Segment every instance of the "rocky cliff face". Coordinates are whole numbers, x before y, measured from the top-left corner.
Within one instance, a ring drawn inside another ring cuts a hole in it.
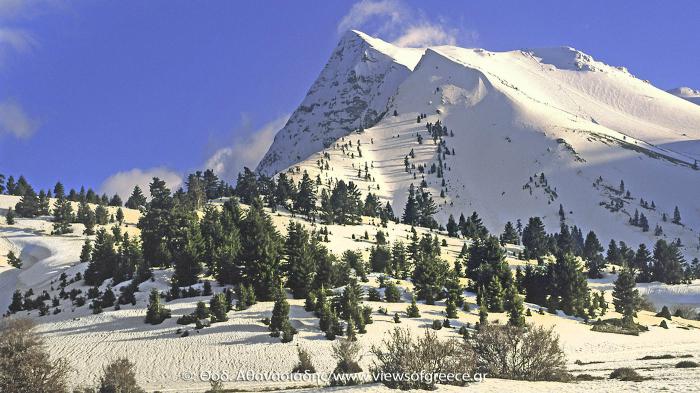
[[[359,129],[373,126],[386,114],[388,101],[397,89],[400,83],[407,78],[420,56],[422,50],[397,48],[380,40],[374,39],[360,32],[350,31],[343,36],[326,65],[300,105],[276,136],[272,145],[257,167],[258,172],[271,175],[290,166],[327,147],[337,139]]]

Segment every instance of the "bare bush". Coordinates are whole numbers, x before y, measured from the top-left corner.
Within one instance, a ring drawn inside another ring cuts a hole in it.
[[[146,393],[143,389],[138,386],[136,379],[135,365],[126,358],[119,358],[104,367],[103,375],[100,382],[99,393]]]
[[[3,322],[0,328],[0,392],[25,393],[58,393],[67,392],[66,378],[68,371],[67,363],[62,359],[52,360],[44,347],[43,341],[35,329],[34,323],[26,319],[14,319]]]
[[[313,365],[311,361],[311,356],[306,350],[299,347],[298,350],[299,363],[293,368],[292,373],[306,373],[304,372],[312,373],[316,373],[315,367]]]
[[[472,344],[476,357],[477,366],[481,371],[486,372],[492,377],[520,380],[561,380],[566,378],[565,361],[565,356],[559,344],[559,337],[550,329],[528,325],[524,329],[507,325],[502,326],[490,324],[482,327]]]
[[[453,339],[447,340],[440,340],[434,331],[427,329],[423,335],[414,338],[409,329],[395,328],[383,342],[381,346],[373,346],[372,353],[377,357],[373,369],[375,375],[382,375],[381,380],[387,387],[405,390],[410,389],[434,389],[436,383],[446,383],[458,385],[464,385],[467,381],[462,380],[442,381],[431,378],[414,379],[400,377],[408,375],[424,375],[428,377],[441,374],[462,375],[471,374],[475,367],[474,355],[470,345],[466,342]],[[400,376],[395,380],[388,376]]]
[[[333,357],[337,360],[337,364],[330,381],[332,386],[349,385],[357,384],[357,380],[351,377],[346,377],[347,374],[353,374],[362,372],[362,369],[359,365],[360,356],[359,355],[361,347],[357,342],[345,339],[342,339],[337,341],[333,348]]]

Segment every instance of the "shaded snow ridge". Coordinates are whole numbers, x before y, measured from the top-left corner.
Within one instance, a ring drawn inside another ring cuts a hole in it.
[[[699,255],[700,212],[696,199],[700,192],[700,171],[696,170],[700,155],[700,107],[635,77],[623,67],[610,66],[570,47],[545,48],[501,52],[445,46],[418,49],[398,47],[356,31],[345,34],[299,107],[280,131],[256,170],[269,176],[297,166],[326,183],[339,179],[356,182],[363,192],[372,192],[391,203],[397,213],[402,211],[409,186],[424,179],[441,210],[435,218],[444,225],[448,215],[477,211],[491,231],[500,232],[505,222],[539,215],[551,231],[559,230],[558,206],[562,204],[567,213],[566,224],[595,230],[603,240],[624,240],[629,244],[653,244],[658,238],[681,239],[687,256]],[[454,132],[443,139],[452,156],[442,152],[444,176],[404,169],[404,160],[412,150],[411,165],[429,168],[438,162],[438,148],[425,133],[423,144],[418,143],[417,134],[426,132],[426,123],[439,121]],[[361,144],[362,154],[343,153],[336,145],[341,137]],[[644,213],[652,230],[647,232],[629,224],[636,210]],[[664,213],[669,218],[677,205],[684,219],[681,226],[663,220]],[[623,197],[614,194],[622,179],[631,195]],[[329,170],[320,171],[316,161],[330,156]],[[548,184],[536,184],[531,178],[544,173]],[[358,168],[368,168],[369,176],[358,177]],[[663,236],[653,236],[656,224],[663,228]],[[657,209],[643,207],[653,200]],[[696,94],[690,89],[681,89],[685,95]],[[418,123],[418,114],[428,115]]]

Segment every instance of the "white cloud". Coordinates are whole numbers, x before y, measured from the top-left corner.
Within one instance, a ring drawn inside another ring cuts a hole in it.
[[[386,19],[384,27],[387,28],[399,23],[403,19],[404,9],[403,5],[397,0],[381,0],[377,1],[367,0],[363,0],[354,4],[346,15],[340,21],[337,28],[339,33],[341,34],[348,30],[360,27],[372,19],[377,18]]]
[[[238,173],[245,167],[254,168],[269,148],[273,141],[275,135],[285,124],[289,118],[289,115],[284,115],[266,124],[259,129],[251,133],[247,136],[239,138],[230,146],[219,149],[208,159],[205,165],[205,169],[211,169],[220,177],[228,181],[235,181]],[[250,121],[244,114],[243,119],[244,126]]]
[[[0,102],[0,135],[5,133],[13,135],[18,138],[28,138],[35,132],[39,125],[38,121],[28,116],[19,104],[9,99],[8,101]]]
[[[349,11],[340,21],[337,26],[338,33],[341,34],[350,29],[367,30],[366,32],[389,41],[398,46],[407,47],[422,47],[440,45],[456,45],[461,40],[465,44],[473,44],[478,36],[477,32],[450,27],[448,22],[443,18],[439,17],[437,22],[428,18],[423,10],[417,9],[411,9],[401,0],[361,0],[353,5]]]
[[[403,34],[392,42],[395,45],[403,47],[423,47],[439,45],[456,45],[456,29],[446,30],[440,25],[426,24],[410,26],[403,32]]]
[[[100,187],[100,191],[109,195],[119,194],[125,202],[137,184],[142,190],[145,196],[149,196],[149,185],[152,181],[152,177],[157,177],[166,182],[166,186],[172,191],[174,191],[183,184],[181,175],[165,167],[156,167],[144,170],[136,168],[126,171],[119,172],[107,178]]]
[[[0,28],[0,46],[7,46],[19,52],[26,52],[36,46],[36,42],[29,33],[19,29]]]

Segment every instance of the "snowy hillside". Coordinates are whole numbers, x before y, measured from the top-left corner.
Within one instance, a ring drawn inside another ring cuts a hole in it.
[[[673,89],[667,91],[672,94],[694,103],[700,105],[700,90],[696,90],[688,87],[681,87]]]
[[[263,173],[273,174],[328,146],[338,138],[356,129],[369,127],[374,124],[385,114],[387,101],[394,93],[401,82],[408,76],[420,57],[422,51],[418,49],[405,49],[396,47],[356,31],[350,31],[343,37],[316,81],[311,87],[302,103],[292,115],[285,126],[276,136],[272,146],[259,165],[258,170]]]
[[[695,162],[700,159],[700,108],[633,76],[625,68],[606,65],[579,51],[568,47],[499,52],[446,46],[427,48],[414,68],[410,66],[404,50],[357,32],[345,36],[311,92],[321,81],[349,94],[359,94],[340,78],[328,81],[327,76],[350,40],[354,47],[379,48],[387,56],[396,56],[394,64],[403,63],[411,72],[394,73],[390,83],[372,85],[373,108],[389,97],[378,112],[387,114],[374,126],[349,135],[353,127],[318,127],[295,115],[294,130],[308,129],[295,137],[287,124],[257,169],[268,174],[294,165],[326,180],[350,179],[391,202],[398,214],[403,210],[409,185],[420,183],[423,176],[442,209],[437,220],[444,225],[449,214],[478,212],[492,231],[500,232],[506,222],[541,215],[551,232],[559,229],[558,205],[564,205],[568,224],[594,230],[607,242],[611,237],[634,245],[655,242],[654,229],[658,223],[667,239],[681,238],[687,256],[698,256],[700,173]],[[413,166],[438,164],[437,148],[426,129],[426,123],[439,121],[455,134],[444,138],[450,155],[443,154],[445,187],[436,175],[404,169],[404,159],[414,150]],[[628,223],[636,210],[646,215],[652,228],[648,233]],[[669,223],[676,205],[682,214],[682,226]],[[328,153],[330,170],[319,170],[318,160]],[[361,146],[362,153],[348,154],[347,143]],[[641,199],[655,204],[655,209],[642,207]],[[369,167],[369,179],[357,171]],[[421,113],[428,115],[418,124],[416,118]],[[544,172],[546,185],[536,180]],[[624,182],[626,189],[619,193],[620,181]],[[423,144],[418,143],[417,132],[423,136]],[[610,208],[615,203],[622,203],[622,208]],[[397,79],[406,76],[396,89]],[[326,149],[318,149],[322,139]]]

